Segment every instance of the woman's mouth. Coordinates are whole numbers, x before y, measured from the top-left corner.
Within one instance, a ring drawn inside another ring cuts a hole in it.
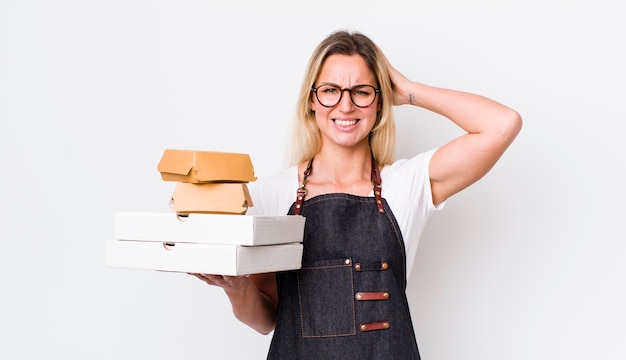
[[[334,123],[338,126],[343,127],[350,127],[355,125],[358,121],[358,119],[344,120],[346,119],[333,119]]]

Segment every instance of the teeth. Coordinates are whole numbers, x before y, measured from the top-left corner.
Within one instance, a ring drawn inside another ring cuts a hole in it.
[[[352,126],[352,125],[356,124],[357,120],[344,120],[336,119],[334,120],[337,125],[344,127]]]

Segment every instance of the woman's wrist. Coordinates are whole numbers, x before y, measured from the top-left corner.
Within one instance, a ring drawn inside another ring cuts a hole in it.
[[[245,276],[240,276],[242,277],[238,277],[228,285],[223,287],[223,289],[228,297],[232,300],[237,300],[238,298],[245,297],[249,287],[252,283],[249,277]]]
[[[404,88],[400,89],[400,104],[405,105],[410,105],[414,106],[423,107],[421,100],[423,98],[423,94],[425,89],[425,85],[417,82],[408,81]]]

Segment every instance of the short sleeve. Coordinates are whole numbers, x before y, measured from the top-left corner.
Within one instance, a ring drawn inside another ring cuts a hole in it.
[[[399,160],[390,165],[385,167],[381,173],[383,190],[382,195],[387,201],[395,217],[404,239],[407,261],[407,277],[410,275],[414,262],[420,238],[424,228],[431,215],[445,206],[444,202],[435,206],[432,201],[432,194],[430,182],[429,167],[432,157],[437,148],[421,153],[412,158]]]

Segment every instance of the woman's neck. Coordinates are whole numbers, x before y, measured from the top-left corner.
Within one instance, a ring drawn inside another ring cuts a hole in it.
[[[307,187],[309,194],[308,198],[321,194],[338,192],[364,196],[370,194],[372,188],[371,179],[371,154],[368,146],[362,150],[354,151],[325,151],[323,150],[314,157],[311,173],[307,179]],[[307,164],[301,164],[299,173],[302,182],[302,174]]]

